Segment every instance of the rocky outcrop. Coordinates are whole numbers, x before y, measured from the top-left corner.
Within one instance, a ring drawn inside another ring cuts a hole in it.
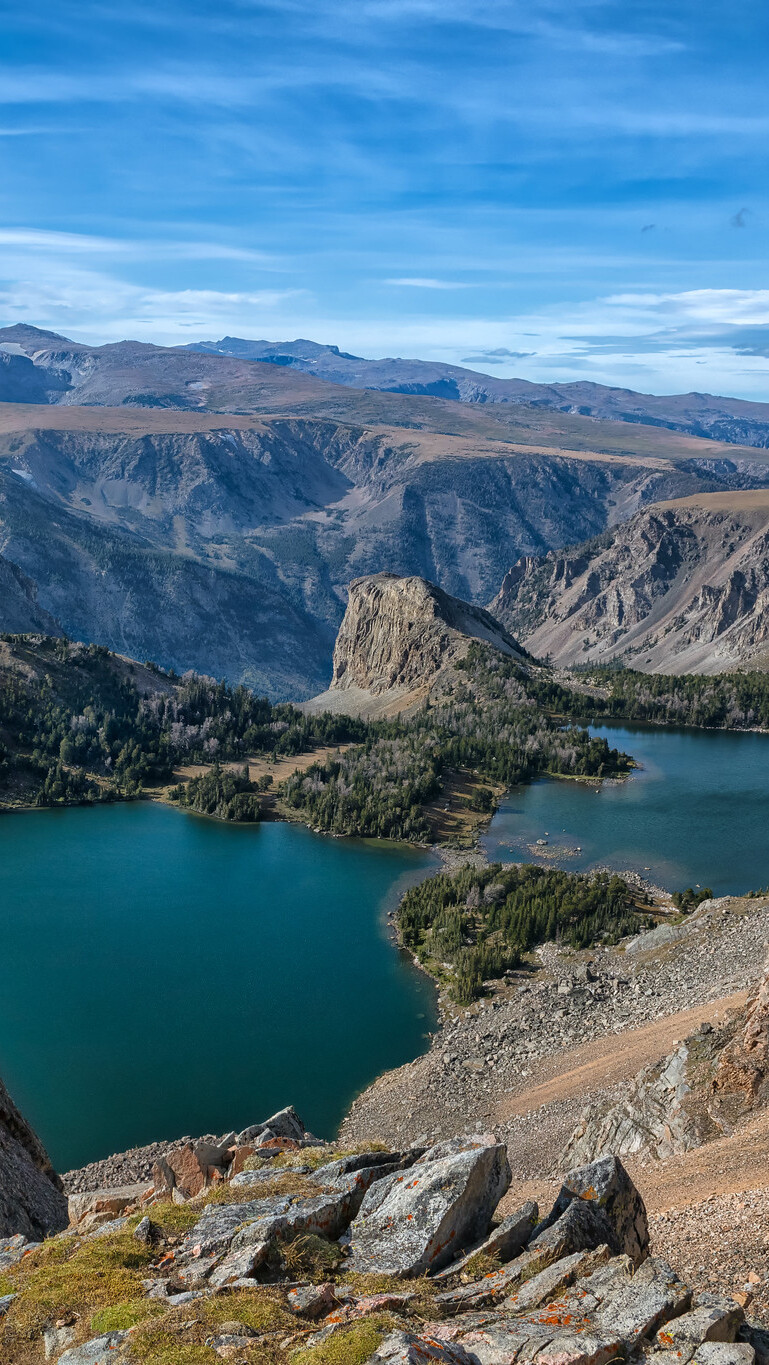
[[[508,656],[521,660],[525,657],[517,643],[488,612],[453,597],[423,578],[382,573],[355,580],[350,584],[347,607],[334,650],[332,688],[311,703],[313,711],[327,707],[369,713],[377,709],[377,698],[401,710],[424,698],[440,671],[464,656],[471,640],[484,640]]]
[[[511,1175],[504,1146],[491,1139],[471,1138],[438,1145],[416,1161],[407,1173],[398,1173],[377,1181],[364,1197],[361,1208],[350,1229],[351,1269],[361,1273],[381,1273],[410,1276],[437,1269],[456,1257],[457,1252],[485,1235],[496,1207],[509,1186]]]
[[[9,559],[0,556],[0,630],[9,633],[39,633],[52,636],[60,636],[63,632],[55,618],[40,605],[37,599],[37,585]]]
[[[620,1161],[611,1156],[567,1173],[552,1209],[539,1222],[534,1204],[492,1226],[496,1207],[511,1178],[505,1148],[490,1135],[459,1137],[422,1149],[336,1153],[308,1133],[291,1108],[194,1153],[199,1160],[216,1155],[220,1174],[194,1195],[174,1185],[173,1201],[187,1204],[181,1233],[163,1185],[145,1190],[134,1218],[127,1209],[109,1222],[73,1229],[45,1264],[55,1264],[59,1277],[44,1290],[56,1304],[62,1265],[68,1258],[98,1267],[102,1250],[119,1296],[127,1275],[135,1299],[95,1318],[89,1292],[111,1305],[104,1278],[97,1274],[77,1282],[78,1312],[49,1311],[34,1302],[36,1259],[22,1236],[7,1250],[13,1291],[0,1300],[0,1350],[11,1365],[46,1357],[64,1365],[135,1365],[146,1359],[218,1359],[235,1361],[364,1360],[360,1343],[366,1343],[366,1365],[529,1365],[607,1365],[618,1358],[677,1365],[764,1365],[767,1336],[736,1298],[696,1293],[650,1248],[645,1205]],[[246,1167],[236,1173],[234,1156],[247,1140],[255,1146]]]
[[[0,1239],[21,1235],[32,1240],[38,1240],[65,1227],[68,1221],[67,1204],[61,1184],[40,1141],[14,1104],[4,1085],[0,1081]],[[3,1253],[0,1245],[0,1270],[2,1266]]]
[[[660,1061],[642,1069],[625,1087],[620,1099],[608,1108],[600,1102],[587,1106],[560,1159],[567,1164],[591,1161],[607,1151],[622,1156],[646,1155],[662,1161],[732,1132],[736,1123],[769,1101],[769,961],[742,1014],[734,1016],[717,1031],[705,1024]]]
[[[586,545],[540,558],[523,558],[510,570],[489,609],[536,655],[567,665],[621,659],[628,665],[648,671],[716,673],[746,662],[763,666],[769,656],[769,500],[761,492],[706,495],[655,505]]]

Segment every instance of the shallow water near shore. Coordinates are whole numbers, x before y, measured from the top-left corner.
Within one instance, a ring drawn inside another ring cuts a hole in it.
[[[589,727],[592,733],[606,738],[611,746],[630,753],[642,767],[625,780],[595,785],[574,781],[540,780],[527,787],[514,788],[502,802],[483,842],[490,858],[504,861],[532,861],[580,872],[598,865],[640,872],[646,879],[670,891],[692,885],[710,886],[715,894],[741,893],[769,885],[769,734],[744,733],[618,724]],[[545,848],[536,844],[537,839],[548,839]]]
[[[404,889],[436,866],[430,855],[401,845],[321,837],[298,825],[236,826],[190,816],[153,803],[17,814],[0,820],[0,1075],[61,1171],[154,1139],[240,1129],[291,1102],[316,1133],[330,1138],[355,1094],[384,1070],[411,1060],[425,1049],[437,1015],[433,984],[391,942],[384,915]]]

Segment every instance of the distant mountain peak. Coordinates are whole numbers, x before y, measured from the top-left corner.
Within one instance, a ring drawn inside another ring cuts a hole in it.
[[[39,328],[30,324],[18,323],[0,329],[0,341],[21,343],[44,342],[52,341],[73,344],[69,338],[55,332]]]

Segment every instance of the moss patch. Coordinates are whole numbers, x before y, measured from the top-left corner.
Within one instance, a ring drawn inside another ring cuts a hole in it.
[[[109,1306],[98,1311],[91,1317],[90,1326],[92,1336],[99,1336],[109,1332],[129,1329],[144,1321],[162,1316],[165,1311],[161,1301],[144,1299],[130,1300]]]
[[[265,1289],[235,1291],[171,1310],[161,1321],[140,1326],[131,1338],[131,1355],[142,1365],[212,1365],[220,1359],[206,1341],[221,1331],[223,1323],[238,1322],[260,1335],[253,1340],[254,1361],[262,1365],[276,1365],[287,1357],[278,1349],[278,1342],[297,1329],[296,1319],[289,1313],[276,1290]]]
[[[30,1339],[37,1336],[46,1323],[71,1314],[90,1318],[98,1310],[140,1299],[143,1293],[142,1281],[154,1254],[151,1249],[138,1244],[129,1233],[122,1231],[81,1243],[73,1239],[52,1239],[30,1255],[20,1267],[16,1287],[18,1296],[11,1305],[4,1324],[6,1340]]]
[[[363,1365],[376,1350],[386,1335],[396,1327],[396,1321],[389,1315],[376,1315],[335,1332],[327,1341],[314,1346],[301,1349],[291,1356],[292,1365]]]

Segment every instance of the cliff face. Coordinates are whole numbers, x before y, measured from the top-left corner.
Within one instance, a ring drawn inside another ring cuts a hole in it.
[[[620,657],[632,667],[647,671],[716,673],[743,664],[766,665],[769,647],[769,500],[761,492],[705,495],[655,505],[593,541],[567,551],[523,558],[510,570],[489,609],[536,654],[567,665],[583,662],[603,662]]]
[[[41,1143],[12,1101],[4,1085],[0,1082],[0,1238],[18,1234],[36,1240],[65,1228],[68,1222],[67,1203],[61,1184]]]
[[[348,604],[334,651],[332,689],[364,688],[376,694],[428,683],[443,666],[464,654],[471,638],[487,641],[509,656],[522,657],[517,643],[488,612],[448,595],[435,585],[419,577],[402,578],[384,573],[356,580],[350,586]]]

